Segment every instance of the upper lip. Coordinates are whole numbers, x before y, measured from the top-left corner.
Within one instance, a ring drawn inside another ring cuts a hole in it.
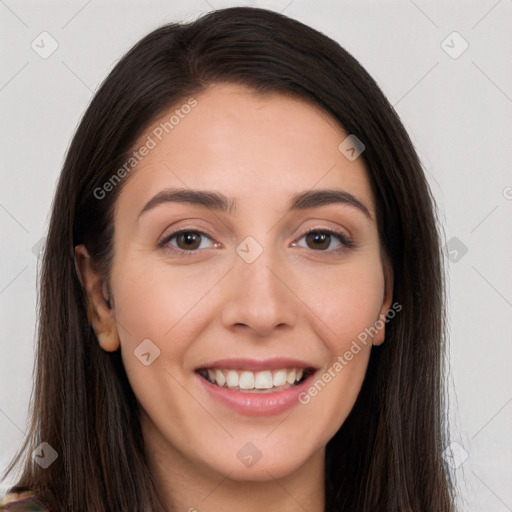
[[[206,363],[196,368],[196,370],[212,368],[222,369],[245,370],[251,371],[272,370],[292,368],[298,368],[317,370],[314,366],[309,363],[296,359],[278,357],[280,358],[262,359],[233,358],[217,360],[212,362]]]

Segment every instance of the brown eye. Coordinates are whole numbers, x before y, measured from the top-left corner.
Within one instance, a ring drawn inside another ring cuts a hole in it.
[[[307,244],[313,246],[310,248],[316,249],[323,250],[328,248],[330,244],[331,240],[331,236],[329,233],[317,231],[307,233],[306,238]]]
[[[180,249],[189,250],[193,250],[199,248],[200,242],[201,234],[196,232],[189,231],[187,232],[183,232],[179,233],[176,237],[177,244]]]
[[[171,234],[160,242],[159,246],[186,253],[197,252],[198,249],[202,249],[206,247],[201,247],[202,242],[206,239],[211,241],[211,238],[203,232],[195,230],[181,230]]]
[[[333,252],[339,249],[348,248],[354,248],[355,246],[353,242],[343,233],[331,230],[323,229],[313,229],[304,234],[300,239],[305,238],[306,242],[306,247],[314,250],[326,252]],[[330,247],[334,243],[334,247]]]

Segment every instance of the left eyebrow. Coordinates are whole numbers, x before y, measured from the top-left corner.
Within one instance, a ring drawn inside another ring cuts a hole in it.
[[[351,206],[362,212],[371,220],[373,220],[368,208],[358,199],[354,196],[346,191],[333,189],[326,189],[322,190],[313,190],[293,195],[290,203],[289,210],[299,210],[318,207],[331,204],[343,204]]]
[[[231,214],[235,213],[236,207],[236,200],[216,191],[201,190],[185,188],[173,188],[163,190],[158,193],[145,204],[138,216],[139,217],[146,212],[162,204],[174,202],[185,202],[205,207],[214,210]],[[367,217],[371,220],[373,220],[368,208],[358,199],[354,196],[346,191],[333,189],[324,189],[322,190],[312,190],[300,193],[294,194],[291,199],[288,207],[288,211],[293,211],[309,209],[331,204],[342,204],[351,206],[362,212]]]

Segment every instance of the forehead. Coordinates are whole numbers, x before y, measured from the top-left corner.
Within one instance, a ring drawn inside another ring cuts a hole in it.
[[[262,199],[278,206],[284,204],[295,192],[317,188],[341,188],[363,199],[373,215],[373,204],[370,185],[362,157],[351,161],[340,152],[339,146],[348,136],[333,117],[314,104],[277,93],[258,93],[244,86],[232,84],[216,84],[193,98],[192,102],[187,98],[170,109],[149,127],[141,137],[135,149],[146,145],[150,147],[129,176],[118,199],[116,210],[131,210],[135,207],[141,208],[148,199],[166,187],[196,188],[221,190],[227,196],[238,198],[237,205],[259,205]]]

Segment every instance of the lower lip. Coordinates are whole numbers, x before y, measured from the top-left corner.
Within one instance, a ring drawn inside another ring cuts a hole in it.
[[[315,374],[311,374],[301,383],[286,390],[269,393],[259,392],[248,393],[218,386],[211,383],[197,373],[196,374],[199,383],[213,399],[220,403],[229,407],[239,413],[252,416],[269,416],[276,415],[285,411],[299,403],[299,395],[309,387],[309,383]]]

